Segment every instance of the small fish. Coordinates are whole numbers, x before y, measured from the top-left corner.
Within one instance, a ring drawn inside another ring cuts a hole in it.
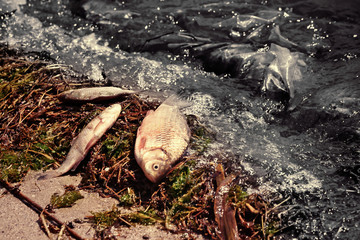
[[[154,183],[160,181],[169,171],[176,162],[182,155],[187,148],[190,138],[190,130],[184,115],[180,112],[180,108],[189,106],[189,103],[185,102],[175,95],[173,95],[166,99],[155,111],[149,110],[137,132],[137,136],[135,144],[135,157],[138,164],[142,169],[147,178]]]
[[[116,87],[93,87],[89,88],[83,88],[71,90],[66,91],[58,95],[58,98],[63,101],[77,101],[81,102],[98,101],[109,100],[119,98],[120,96],[137,93],[139,91],[130,90],[126,90]]]
[[[64,174],[70,170],[75,170],[80,163],[85,157],[89,151],[108,129],[113,126],[121,112],[121,104],[113,104],[107,108],[101,113],[92,120],[79,134],[72,142],[72,146],[65,160],[61,166],[57,169],[48,171],[40,176],[38,180],[46,179],[56,177]]]

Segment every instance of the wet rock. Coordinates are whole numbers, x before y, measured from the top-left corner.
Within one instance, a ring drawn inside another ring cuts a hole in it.
[[[336,119],[334,121],[330,121],[317,127],[318,131],[322,133],[326,138],[332,141],[336,141],[341,142],[348,144],[353,144],[360,143],[360,131],[359,133],[360,126],[359,121],[360,123],[360,117],[356,116],[357,117],[345,117],[343,116]]]
[[[205,57],[206,70],[212,70],[217,73],[230,73],[232,77],[236,77],[248,81],[262,81],[262,86],[261,90],[264,92],[271,92],[275,93],[280,92],[284,92],[288,94],[291,99],[295,96],[295,82],[299,82],[302,80],[301,67],[305,66],[304,60],[302,61],[299,53],[292,53],[287,49],[274,44],[272,44],[269,50],[263,49],[263,51],[255,51],[250,45],[242,44],[232,44],[214,50],[208,57]]]
[[[343,176],[351,181],[352,181],[357,184],[360,182],[360,164],[354,164],[356,165],[342,166],[336,171],[336,174]]]
[[[293,113],[289,116],[286,116],[283,121],[283,124],[288,126],[289,130],[281,132],[281,136],[286,137],[293,135],[297,135],[306,131],[310,130],[318,135],[323,139],[330,141],[335,141],[347,144],[353,144],[360,143],[360,115],[349,116],[336,111],[332,111],[320,110],[316,108],[304,108]]]
[[[343,80],[327,85],[321,87],[309,94],[309,96],[304,102],[299,105],[299,108],[294,111],[289,115],[284,117],[283,124],[287,125],[291,130],[283,132],[283,136],[288,136],[295,132],[301,133],[311,129],[316,132],[324,139],[332,141],[336,141],[349,144],[358,143],[360,138],[360,116],[358,110],[360,106],[360,86],[357,79],[351,80]]]
[[[319,111],[316,109],[303,109],[293,114],[288,118],[284,119],[284,124],[289,126],[290,129],[295,130],[300,133],[312,128],[316,127],[319,124],[328,121],[334,117],[328,113],[324,111]]]
[[[162,51],[167,50],[175,53],[179,53],[186,49],[190,49],[205,45],[208,43],[211,43],[211,40],[207,38],[203,38],[195,36],[189,33],[179,32],[173,33],[168,33],[146,40],[142,47],[141,46],[141,51],[147,51],[151,52]]]
[[[167,50],[175,53],[179,53],[187,51],[192,56],[202,60],[206,71],[214,72],[217,74],[229,74],[235,78],[241,79],[241,81],[248,81],[251,86],[262,84],[261,91],[269,93],[268,96],[275,99],[292,99],[295,95],[295,85],[302,80],[301,68],[306,65],[301,54],[297,52],[292,52],[288,49],[272,43],[270,48],[257,48],[249,44],[211,43],[210,38],[202,38],[191,34],[178,32],[167,34],[146,41],[142,49],[145,51]]]
[[[215,41],[230,41],[241,42],[248,41],[247,36],[259,27],[266,25],[270,26],[273,23],[277,22],[283,15],[283,13],[278,11],[273,10],[261,5],[232,3],[227,5],[222,3],[215,3],[211,4],[205,4],[196,9],[185,9],[175,13],[175,18],[180,26],[187,31],[194,33],[196,32],[198,36],[210,36]]]
[[[131,19],[135,17],[139,17],[141,14],[134,12],[131,11],[127,9],[123,9],[123,5],[115,1],[87,1],[82,4],[80,8],[84,10],[86,13],[86,17],[90,19],[98,20],[99,21],[103,21],[107,20],[112,22],[116,22],[123,21],[127,19]]]
[[[0,9],[0,22],[2,22],[6,20],[7,19],[11,18],[14,14],[16,11],[16,10],[9,11],[7,12],[8,11],[3,11],[3,9]]]
[[[308,101],[314,104],[324,107],[323,108],[350,116],[358,113],[358,110],[360,106],[360,87],[359,80],[357,78],[349,80],[341,80],[326,86],[324,86],[318,89]]]

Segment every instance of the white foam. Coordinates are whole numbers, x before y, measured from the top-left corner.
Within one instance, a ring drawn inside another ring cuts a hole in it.
[[[197,92],[193,94],[192,94],[190,98],[190,100],[192,104],[189,108],[187,108],[185,113],[187,114],[191,114],[202,115],[202,116],[207,115],[213,110],[216,104],[216,100],[210,95]]]
[[[288,189],[292,189],[296,192],[304,192],[308,191],[312,192],[318,189],[322,188],[322,181],[315,177],[310,171],[303,169],[293,174],[286,174],[282,183],[280,186],[280,189],[284,190]]]

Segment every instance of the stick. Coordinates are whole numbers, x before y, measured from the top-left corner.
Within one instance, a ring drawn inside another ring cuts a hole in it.
[[[9,183],[7,181],[1,180],[0,179],[0,184],[4,187],[11,193],[25,204],[31,208],[36,212],[38,213],[42,213],[47,216],[50,220],[54,221],[60,228],[64,223],[52,215],[47,211],[40,206],[40,205],[33,201],[25,195],[21,193],[19,189],[13,186]],[[72,237],[79,240],[83,240],[85,238],[83,238],[77,233],[73,230],[67,226],[66,225],[66,229]]]
[[[48,228],[46,220],[44,215],[43,212],[41,212],[40,217],[41,220],[46,232],[49,239],[52,240],[51,234],[49,228]]]
[[[62,225],[62,226],[58,235],[58,236],[57,240],[61,240],[62,238],[62,236],[66,227],[66,225]]]

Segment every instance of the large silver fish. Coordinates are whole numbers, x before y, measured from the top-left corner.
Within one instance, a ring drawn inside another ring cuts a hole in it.
[[[190,105],[182,100],[180,100],[176,95],[172,95],[159,106],[155,111],[151,110],[147,112],[147,114],[137,132],[137,136],[135,144],[135,157],[138,164],[142,169],[146,177],[151,181],[155,183],[162,179],[166,175],[176,162],[182,155],[187,148],[190,138],[190,130],[184,115],[180,112],[179,108]]]
[[[37,179],[46,179],[59,176],[64,174],[70,170],[75,170],[80,163],[85,157],[89,151],[92,146],[98,141],[109,128],[113,126],[120,114],[121,110],[121,104],[113,104],[107,108],[101,113],[92,120],[90,122],[79,134],[73,141],[71,148],[65,160],[59,168],[55,170],[50,170],[46,172]]]
[[[77,101],[81,102],[98,101],[114,99],[124,95],[133,94],[138,92],[139,91],[129,90],[125,90],[121,88],[115,87],[92,87],[90,88],[83,88],[71,90],[66,91],[58,95],[58,98],[63,101]]]

